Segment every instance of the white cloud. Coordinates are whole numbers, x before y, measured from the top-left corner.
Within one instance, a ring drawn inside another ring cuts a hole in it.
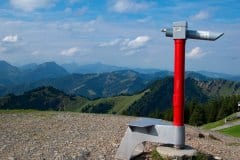
[[[1,40],[4,42],[12,42],[13,43],[18,41],[18,36],[16,35],[9,35],[5,37]]]
[[[128,39],[130,38],[120,39],[115,39],[111,41],[107,42],[103,42],[98,45],[101,47],[116,46],[116,45],[121,46],[120,50],[129,50],[138,49],[144,47],[146,44],[150,39],[150,37],[148,36],[139,36],[134,39],[132,40]]]
[[[10,0],[10,4],[15,8],[20,9],[24,11],[29,12],[34,11],[34,10],[48,7],[52,6],[55,1],[56,0]]]
[[[81,50],[77,47],[73,47],[66,50],[64,50],[60,53],[63,55],[66,56],[74,56],[76,53],[80,51]]]
[[[148,36],[139,36],[133,40],[129,41],[127,44],[127,48],[129,49],[133,49],[140,48],[144,46],[145,46],[145,45],[150,39],[150,37]]]
[[[195,20],[201,20],[208,19],[210,16],[209,12],[205,11],[199,11],[196,15],[192,16],[192,19]]]
[[[107,42],[103,42],[99,44],[100,47],[113,46],[114,46],[120,43],[121,40],[119,39],[114,39],[114,40]]]
[[[51,24],[54,26],[56,25],[58,29],[63,30],[67,30],[73,32],[88,33],[95,32],[96,28],[96,27],[98,24],[99,20],[97,18],[96,20],[92,20],[85,22],[58,22]]]
[[[196,58],[200,58],[206,54],[207,53],[204,53],[200,47],[196,47],[194,48],[190,51],[190,52],[186,54],[186,57],[189,58],[193,59]]]
[[[150,38],[149,36],[139,36],[134,39],[132,39],[132,40],[128,38],[122,39],[118,39],[118,38],[108,42],[103,42],[99,44],[99,47],[120,47],[118,48],[122,53],[123,51],[126,56],[130,56],[135,54],[141,52],[142,48],[149,42]]]
[[[134,0],[115,0],[115,2],[111,8],[114,12],[122,13],[131,12],[135,12],[149,8],[149,4],[145,2],[137,2]]]

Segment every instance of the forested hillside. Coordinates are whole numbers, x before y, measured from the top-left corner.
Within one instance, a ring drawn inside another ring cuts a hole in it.
[[[153,83],[144,91],[131,95],[123,95],[111,97],[94,99],[93,100],[79,96],[70,96],[61,91],[51,87],[40,87],[27,92],[21,95],[8,94],[8,95],[0,98],[0,109],[29,109],[46,110],[69,111],[93,113],[99,113],[122,114],[138,116],[153,117],[172,120],[172,111],[173,77],[168,77],[161,80],[158,80]],[[217,80],[199,81],[188,77],[185,81],[186,86],[185,89],[185,122],[194,125],[201,125],[205,123],[212,122],[221,119],[226,116],[237,111],[237,102],[240,101],[240,97],[236,89],[236,85],[229,86],[229,84],[235,84],[229,81]],[[224,92],[224,89],[220,89],[218,83],[222,84],[222,88],[228,87],[226,86],[232,87],[232,91],[228,88],[228,92]],[[214,88],[218,88],[218,90],[210,91]]]
[[[169,77],[162,80],[157,81],[154,83],[149,87],[150,91],[145,94],[142,98],[131,105],[124,113],[130,115],[151,116],[157,116],[156,114],[166,110],[167,109],[171,108],[172,104],[173,86],[173,77]],[[201,103],[207,101],[209,97],[203,93],[201,88],[195,84],[196,80],[195,80],[191,78],[187,78],[185,81],[186,86],[185,90],[185,101],[190,101],[194,99]]]
[[[63,111],[65,106],[71,101],[75,99],[67,95],[63,92],[56,89],[52,87],[39,87],[39,88],[26,92],[22,95],[18,95],[10,94],[4,97],[0,97],[0,109],[27,109],[46,110],[50,110]]]

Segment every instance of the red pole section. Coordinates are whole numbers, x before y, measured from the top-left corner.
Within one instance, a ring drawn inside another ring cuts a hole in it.
[[[173,104],[173,124],[176,126],[184,126],[184,89],[185,71],[185,39],[174,39],[175,46],[174,71],[174,85]]]

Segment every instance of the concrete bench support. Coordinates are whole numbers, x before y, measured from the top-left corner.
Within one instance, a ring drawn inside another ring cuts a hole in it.
[[[117,151],[115,158],[124,160],[128,160],[134,155],[139,154],[143,152],[144,147],[143,143],[146,142],[155,142],[163,144],[171,144],[178,148],[183,148],[185,145],[185,128],[184,126],[180,126],[180,127],[172,125],[171,123],[165,122],[159,119],[145,118],[141,118],[141,119],[128,123],[128,127]]]

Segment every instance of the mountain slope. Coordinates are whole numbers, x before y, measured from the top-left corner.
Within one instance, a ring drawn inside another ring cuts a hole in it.
[[[42,110],[44,109],[63,110],[92,113],[102,113],[123,114],[139,116],[165,117],[167,119],[171,119],[170,114],[166,111],[172,108],[173,80],[172,76],[157,81],[152,84],[144,91],[137,94],[127,96],[122,95],[113,97],[103,98],[92,100],[78,96],[69,96],[60,91],[50,87],[43,87],[30,91],[18,96],[11,94],[4,97],[0,98],[0,107],[3,109],[17,109],[15,108],[27,109],[25,108]],[[236,110],[236,105],[239,100],[239,96],[231,96],[212,99],[215,97],[205,94],[205,89],[198,86],[199,81],[188,77],[185,81],[186,86],[185,89],[185,100],[186,104],[185,111],[185,122],[195,123],[197,118],[200,116],[205,119],[201,124],[208,122],[212,122],[230,114]],[[91,79],[94,74],[92,74],[89,78]],[[134,72],[130,74],[134,75]],[[207,100],[211,98],[211,101]],[[202,117],[200,114],[201,111]]]
[[[90,113],[102,113],[119,114],[123,114],[124,111],[128,109],[130,105],[131,105],[136,101],[142,98],[149,90],[147,90],[145,91],[134,95],[128,96],[119,96],[106,98],[102,98],[94,100],[89,101],[85,103],[84,104],[80,102],[80,103],[84,105],[79,105],[78,101],[77,103],[76,101],[74,105],[71,104],[67,107],[72,108],[74,107],[75,111],[85,112]],[[82,101],[81,99],[80,101]]]
[[[121,67],[109,65],[104,64],[100,63],[89,64],[85,65],[78,65],[74,63],[70,64],[63,64],[62,66],[68,70],[69,72],[74,73],[86,74],[95,73],[101,73],[112,72],[116,71],[128,69],[125,67]]]
[[[2,89],[0,95],[4,95],[8,93],[22,94],[23,92],[42,86],[51,86],[58,89],[63,91],[69,94],[79,95],[93,99],[95,98],[116,96],[122,94],[133,94],[143,90],[150,84],[157,80],[162,79],[172,73],[166,72],[159,72],[152,74],[142,74],[129,70],[125,70],[121,71],[117,71],[109,73],[95,74],[71,74],[55,78],[49,78],[32,82],[22,84],[20,85],[12,85],[12,87],[6,87],[6,84],[2,85]],[[235,94],[240,94],[240,82],[236,82],[220,79],[213,79],[209,78],[197,73],[193,72],[187,72],[186,77],[196,80],[194,84],[201,88],[206,96],[212,97],[225,96]],[[11,84],[10,81],[2,81],[7,82]],[[51,74],[47,74],[45,75],[51,76]]]
[[[64,76],[68,74],[68,73],[65,69],[58,65],[54,62],[47,62],[39,65],[33,64],[26,65],[18,68],[18,67],[13,66],[10,64],[4,61],[0,61],[0,85],[8,86],[12,86],[18,84],[25,83],[29,83],[35,81],[44,79],[49,78],[56,78]]]
[[[64,110],[65,105],[70,102],[72,98],[61,91],[58,90],[52,87],[42,87],[26,92],[22,95],[17,96],[13,94],[10,94],[4,97],[0,97],[0,109],[28,109],[47,110]]]
[[[23,82],[31,82],[48,78],[56,78],[64,76],[68,74],[68,73],[65,69],[58,65],[54,62],[47,62],[42,64],[41,64],[32,68],[32,69],[26,71],[22,74],[22,78]]]
[[[21,72],[20,71],[17,67],[11,65],[5,61],[0,61],[0,79],[9,80],[15,80],[13,79],[20,75]]]
[[[28,64],[18,67],[21,71],[30,71],[36,69],[38,65],[35,63],[32,63]]]
[[[196,83],[199,87],[203,89],[203,92],[207,95],[212,97],[216,97],[232,95],[239,95],[240,93],[240,82],[236,82],[222,79],[211,79],[213,80],[203,81],[196,81]]]
[[[26,91],[37,87],[44,86],[52,86],[65,92],[69,94],[81,95],[90,98],[108,97],[123,94],[132,94],[140,91],[144,89],[147,85],[148,81],[142,78],[139,73],[132,71],[127,70],[125,71],[118,71],[109,73],[95,74],[88,74],[84,75],[80,74],[72,74],[57,78],[43,80],[16,86],[13,87],[7,92],[20,94]]]
[[[125,114],[132,115],[145,116],[149,116],[158,112],[164,111],[167,109],[171,108],[172,104],[173,86],[173,77],[169,77],[162,80],[157,81],[149,87],[150,91],[145,94],[142,98],[134,103],[126,110]],[[185,100],[188,101],[193,100],[191,99],[196,99],[201,102],[205,102],[208,98],[202,91],[195,83],[196,80],[189,78],[188,77],[185,81],[186,86],[185,91]]]

